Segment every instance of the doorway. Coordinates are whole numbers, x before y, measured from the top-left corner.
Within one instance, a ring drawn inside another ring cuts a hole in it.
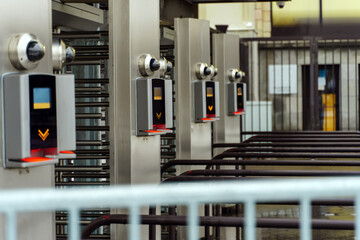
[[[310,65],[306,65],[302,67],[303,89],[303,130],[311,130],[311,125],[310,118],[311,120],[310,103],[310,87],[317,89],[315,93],[318,102],[315,106],[317,109],[315,118],[317,122],[316,127],[317,129],[312,130],[330,131],[334,131],[339,130],[339,78],[340,74],[339,69],[339,65],[318,65],[318,74],[317,81],[314,85],[316,86],[310,86]]]

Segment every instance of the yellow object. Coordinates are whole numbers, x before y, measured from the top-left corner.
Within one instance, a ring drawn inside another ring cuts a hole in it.
[[[322,101],[323,105],[322,106],[324,114],[323,121],[323,131],[336,131],[336,95],[332,93],[330,94],[322,94]]]
[[[34,103],[33,105],[34,109],[49,109],[50,107],[50,103]]]

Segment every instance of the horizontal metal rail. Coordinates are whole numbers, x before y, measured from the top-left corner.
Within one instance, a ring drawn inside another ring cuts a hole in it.
[[[351,161],[329,160],[310,160],[312,161],[306,160],[218,160],[214,159],[212,160],[174,160],[169,162],[165,164],[161,167],[161,172],[162,174],[171,167],[179,165],[196,166],[196,165],[201,166],[245,166],[249,165],[262,166],[360,166],[360,161]]]
[[[250,138],[245,141],[246,142],[338,142],[342,141],[347,142],[359,142],[360,138],[359,137],[353,138],[339,137],[331,138],[313,137],[315,138],[309,137],[271,137],[265,136],[259,137],[261,136],[258,137]]]
[[[319,171],[315,170],[191,170],[181,174],[180,177],[185,175],[190,176],[241,176],[245,177],[250,176],[276,176],[297,177],[315,177],[346,176],[360,176],[360,171],[327,171],[323,170]]]
[[[238,147],[230,149],[229,149],[224,152],[327,152],[327,153],[331,152],[335,153],[336,152],[350,153],[351,152],[360,152],[360,148],[350,147],[285,147],[270,147],[272,148],[266,147]]]
[[[360,154],[358,153],[326,153],[310,152],[312,153],[306,152],[225,152],[215,156],[214,159],[233,158],[311,158],[323,158],[327,159],[334,158],[342,158],[340,159],[349,158],[360,158]]]
[[[219,148],[238,147],[300,147],[298,146],[307,147],[359,147],[360,145],[360,141],[358,142],[287,142],[284,141],[280,142],[262,142],[240,143],[219,143],[213,144],[212,148]]]
[[[243,131],[242,134],[245,135],[287,135],[285,134],[294,135],[305,135],[309,134],[328,135],[333,135],[333,134],[337,135],[341,135],[356,134],[360,135],[360,132],[358,131],[270,131],[272,132],[266,131]]]

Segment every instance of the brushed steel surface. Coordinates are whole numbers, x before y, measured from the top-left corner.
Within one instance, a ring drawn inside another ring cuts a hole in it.
[[[109,11],[110,71],[110,105],[109,109],[110,113],[110,152],[111,156],[110,161],[111,166],[110,179],[111,185],[125,184],[160,183],[160,136],[136,137],[136,93],[135,82],[137,78],[141,77],[138,65],[139,56],[149,53],[159,60],[160,47],[159,4],[159,0],[109,0]],[[127,226],[114,226],[112,229],[112,239],[120,239],[127,235]],[[142,235],[146,234],[147,227],[142,227]],[[153,77],[160,77],[157,71]],[[147,209],[144,213],[149,214]]]
[[[8,55],[8,47],[11,36],[17,33],[33,33],[45,45],[46,51],[45,55],[36,68],[32,70],[33,72],[44,73],[52,73],[52,64],[51,48],[52,44],[51,23],[51,2],[47,0],[13,0],[9,1],[2,1],[0,12],[0,20],[2,24],[0,31],[0,73],[1,75],[7,72],[18,72],[11,64]],[[29,188],[54,187],[54,167],[50,165],[48,166],[35,167],[26,169],[8,169],[0,168],[0,189]],[[21,214],[18,219],[18,229],[22,229],[18,233],[18,240],[31,240],[35,239],[42,240],[48,240],[55,239],[55,226],[53,213],[32,213],[30,214]],[[4,220],[2,216],[0,219],[0,239],[4,239]],[[0,128],[0,136],[3,132]],[[2,147],[2,140],[0,137],[1,145]],[[1,156],[3,150],[1,149]]]
[[[228,75],[228,71],[235,68],[239,69],[239,38],[237,35],[225,34],[213,34],[213,58],[214,64],[218,69],[218,74],[215,78],[215,80],[219,81],[220,101],[220,120],[215,122],[214,123],[214,142],[219,143],[240,142],[240,116],[228,116],[228,107],[227,103],[228,99],[227,85],[230,81]],[[218,149],[222,151],[224,149]]]
[[[210,65],[210,31],[209,22],[204,20],[185,18],[182,19],[178,18],[174,20],[176,37],[175,42],[175,63],[176,61],[175,84],[176,100],[175,104],[176,114],[176,145],[177,149],[176,156],[177,159],[207,159],[211,158],[211,123],[195,123],[195,109],[194,82],[198,81],[195,70],[197,64],[202,62]],[[188,166],[179,168],[180,171],[189,170]]]

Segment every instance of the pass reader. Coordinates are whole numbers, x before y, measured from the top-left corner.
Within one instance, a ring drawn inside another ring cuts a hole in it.
[[[246,91],[246,85],[245,83],[237,82],[240,81],[245,75],[245,73],[234,68],[228,70],[228,77],[230,81],[227,85],[228,97],[228,115],[230,116],[234,116],[241,115],[245,113]]]
[[[60,76],[48,74],[24,74],[14,73],[5,75],[2,79],[3,90],[2,94],[4,119],[3,124],[3,131],[4,135],[3,148],[4,149],[3,164],[5,168],[20,168],[57,163],[58,151],[69,148],[74,149],[74,138],[71,142],[71,135],[63,135],[70,129],[65,129],[66,121],[61,122],[70,111],[65,111],[58,108],[63,104],[68,105],[66,102],[64,103],[65,98],[60,91],[56,91],[59,86],[58,82],[62,80],[69,83],[73,79],[73,75],[62,75]],[[64,118],[58,120],[59,116]],[[73,93],[73,89],[68,90]],[[69,116],[74,116],[71,112]]]
[[[136,136],[147,136],[165,134],[168,132],[172,132],[171,128],[173,127],[173,121],[172,80],[170,79],[166,79],[166,75],[172,71],[172,64],[164,59],[159,61],[147,54],[140,57],[139,62],[139,70],[144,77],[136,79],[137,111],[137,127]],[[145,78],[154,74],[153,71],[160,70],[162,78]]]
[[[205,64],[201,63],[202,64],[197,64],[195,71],[199,81],[194,82],[195,106],[195,122],[200,123],[209,122],[218,120],[220,116],[219,105],[219,83],[215,81],[205,80],[207,75],[211,77],[211,78],[215,77],[217,73],[217,69],[213,66],[209,67]]]
[[[246,92],[246,84],[244,83],[228,83],[228,115],[231,116],[241,115],[245,113]]]

